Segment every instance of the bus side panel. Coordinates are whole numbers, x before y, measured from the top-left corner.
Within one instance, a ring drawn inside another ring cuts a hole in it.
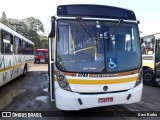
[[[146,66],[153,69],[154,71],[154,56],[152,55],[142,55],[143,61],[143,67]]]
[[[0,68],[1,74],[0,80],[1,82],[0,86],[1,86],[6,83],[13,79],[14,77],[14,68],[13,70],[14,66],[13,68],[14,64],[14,56],[12,55],[1,55],[0,66],[1,64]]]

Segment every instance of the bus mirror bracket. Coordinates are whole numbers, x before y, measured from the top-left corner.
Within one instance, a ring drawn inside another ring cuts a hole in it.
[[[51,18],[51,31],[49,35],[49,38],[51,38],[55,37],[55,24],[56,18],[57,17],[53,16]]]

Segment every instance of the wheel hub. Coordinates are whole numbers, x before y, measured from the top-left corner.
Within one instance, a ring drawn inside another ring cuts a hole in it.
[[[151,81],[152,80],[152,76],[151,73],[148,73],[144,75],[144,79],[148,81]]]

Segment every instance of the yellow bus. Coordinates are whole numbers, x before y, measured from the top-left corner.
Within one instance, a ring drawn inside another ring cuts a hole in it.
[[[0,24],[0,86],[1,86],[7,83],[17,77],[23,74],[24,75],[26,74],[29,68],[33,65],[34,61],[34,43],[16,32],[8,27],[1,23]]]
[[[154,86],[156,85],[160,85],[160,33],[156,33],[154,34],[149,34],[147,35],[141,34],[141,40],[142,52],[143,68],[143,83],[146,85]]]
[[[55,101],[56,107],[62,110],[79,110],[89,108],[104,106],[123,104],[129,104],[141,101],[143,83],[142,85],[142,69],[141,71],[142,60],[140,44],[140,39],[138,26],[138,22],[135,15],[133,11],[127,9],[110,6],[98,5],[59,5],[57,8],[57,14],[51,18],[52,23],[51,30],[49,37],[49,77],[50,81],[49,88],[51,101]]]

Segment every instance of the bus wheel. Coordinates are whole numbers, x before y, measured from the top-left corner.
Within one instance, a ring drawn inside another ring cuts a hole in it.
[[[36,59],[35,62],[36,64],[40,64],[40,60],[38,59]]]
[[[27,68],[27,63],[24,67],[23,72],[23,76],[25,76],[26,75],[28,71]]]
[[[153,86],[155,86],[156,85],[155,76],[153,72],[153,70],[149,69],[145,69],[143,72],[143,81],[144,85]]]

